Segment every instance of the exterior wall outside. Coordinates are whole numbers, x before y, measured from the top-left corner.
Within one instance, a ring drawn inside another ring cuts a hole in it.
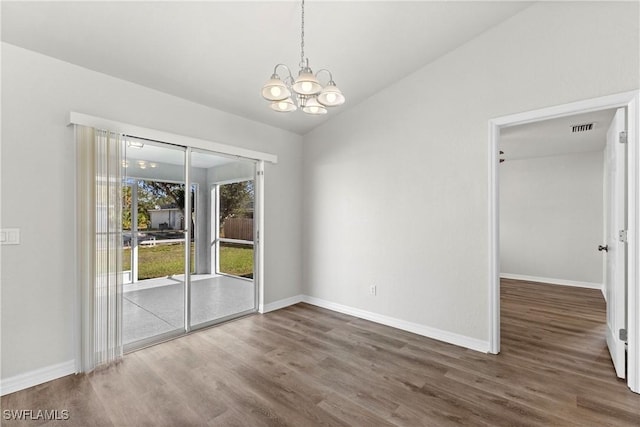
[[[166,209],[155,210],[149,211],[151,219],[151,228],[155,230],[160,230],[164,229],[169,230],[180,230],[183,224],[183,217],[182,213],[179,209],[175,208],[170,208]]]

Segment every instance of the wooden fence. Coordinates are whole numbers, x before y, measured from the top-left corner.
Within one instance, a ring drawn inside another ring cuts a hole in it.
[[[222,236],[223,238],[253,241],[253,219],[249,218],[227,218],[224,222],[222,229]]]

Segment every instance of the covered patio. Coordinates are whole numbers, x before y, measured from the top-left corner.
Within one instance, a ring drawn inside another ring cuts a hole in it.
[[[184,275],[175,275],[164,278],[150,279],[124,285],[123,314],[125,320],[123,326],[123,341],[125,345],[173,331],[184,329]],[[251,310],[255,308],[254,281],[225,275],[197,274],[191,276],[191,324],[195,326]]]

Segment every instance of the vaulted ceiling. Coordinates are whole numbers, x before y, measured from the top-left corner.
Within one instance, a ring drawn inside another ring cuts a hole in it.
[[[6,42],[97,71],[237,115],[302,134],[357,104],[529,6],[531,2],[391,1],[325,1],[307,0],[305,8],[305,51],[313,69],[329,68],[348,99],[346,104],[321,117],[311,116],[298,112],[288,114],[272,112],[260,95],[260,88],[270,76],[276,63],[285,63],[295,69],[300,60],[300,5],[298,1],[161,2],[20,2],[2,1],[2,40]]]

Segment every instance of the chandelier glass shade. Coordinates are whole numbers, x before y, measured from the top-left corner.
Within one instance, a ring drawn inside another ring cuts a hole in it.
[[[345,98],[340,90],[333,81],[330,81],[321,91],[318,95],[318,102],[326,106],[332,107],[333,106],[339,106],[345,102]]]
[[[297,78],[292,86],[293,91],[301,95],[314,95],[321,91],[322,87],[317,78],[313,74],[310,68],[304,68],[306,69],[301,69]]]
[[[285,99],[271,102],[270,106],[274,110],[278,112],[289,112],[294,111],[298,108],[290,97]]]
[[[314,95],[304,100],[302,108],[303,112],[310,114],[316,114],[318,115],[327,113],[327,110],[324,105],[322,105]]]
[[[302,0],[301,27],[301,52],[298,76],[294,79],[290,69],[284,64],[277,64],[270,79],[262,86],[262,96],[269,102],[272,109],[277,112],[290,112],[300,109],[307,114],[318,115],[327,114],[327,107],[333,107],[341,105],[346,101],[344,96],[333,80],[333,76],[329,70],[323,69],[314,74],[309,65],[309,61],[304,54],[304,0]],[[323,72],[328,74],[329,79],[327,84],[323,86],[317,77]],[[284,79],[279,78],[278,69],[284,69],[286,73]]]
[[[266,99],[272,101],[279,101],[287,98],[291,96],[291,92],[283,82],[274,74],[271,79],[267,81],[263,87],[262,92],[262,96]]]

